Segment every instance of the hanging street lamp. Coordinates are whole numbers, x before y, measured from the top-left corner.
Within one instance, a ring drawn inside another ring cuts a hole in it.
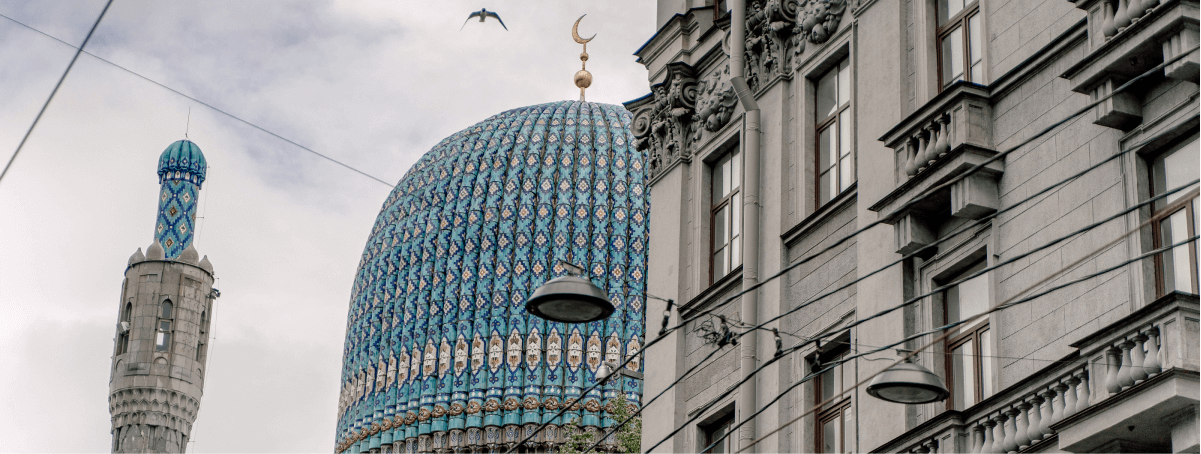
[[[890,368],[875,377],[867,388],[867,393],[872,396],[886,401],[907,404],[916,404],[927,403],[945,400],[950,394],[939,376],[920,365],[906,361]]]
[[[585,272],[580,268],[563,262],[559,263],[569,270],[569,274],[547,281],[533,292],[526,303],[526,310],[533,315],[551,321],[566,323],[586,323],[606,319],[616,310],[603,290],[581,275]]]

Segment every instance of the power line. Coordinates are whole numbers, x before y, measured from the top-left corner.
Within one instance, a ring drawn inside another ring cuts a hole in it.
[[[856,325],[860,325],[877,318],[882,317],[905,306],[916,303],[922,299],[930,297],[962,282],[974,279],[979,276],[983,275],[989,271],[999,268],[1006,264],[1013,263],[1019,259],[1026,257],[1046,248],[1057,244],[1078,234],[1082,233],[1111,221],[1140,209],[1147,205],[1180,191],[1186,190],[1190,187],[1201,182],[1201,180],[1194,180],[1189,183],[1175,189],[1166,192],[1161,195],[1149,198],[1145,201],[1123,210],[1116,214],[1109,217],[1102,221],[1092,223],[1092,225],[1080,228],[1075,231],[1053,240],[1030,251],[1010,258],[1005,261],[980,270],[975,273],[965,276],[955,281],[949,282],[942,286],[933,289],[929,292],[910,298],[899,305],[877,312],[872,315],[849,324],[836,332],[841,333],[845,330],[856,327]],[[972,322],[977,317],[1011,306],[1010,301],[1014,300],[1017,296],[1027,292],[1031,289],[1037,287],[1048,280],[1064,271],[1075,267],[1076,264],[1080,263],[1102,251],[1107,249],[1114,244],[1131,233],[1136,231],[1155,219],[1155,216],[1151,219],[1129,232],[1118,235],[1118,238],[1112,241],[1112,243],[1104,245],[1100,247],[1074,263],[1066,265],[1045,279],[1035,283],[1022,291],[1015,294],[1015,296],[998,305],[992,310],[984,312],[977,316],[968,319]],[[772,364],[774,364],[780,359],[784,357],[789,353],[794,352],[811,342],[821,341],[820,337],[828,336],[837,333],[829,333],[819,336],[815,336],[814,339],[808,342],[803,342],[795,347],[791,347],[788,351],[781,352],[762,365],[752,371],[736,385],[738,386],[750,380],[756,374],[760,371],[765,369]],[[691,424],[695,419],[700,418],[699,412],[696,416],[690,418],[684,423],[677,428],[649,449],[647,449],[647,453],[656,448],[661,444],[668,440],[689,424]],[[1185,197],[1172,204],[1182,204],[1182,202],[1188,202],[1191,198],[1195,197],[1196,190],[1190,192],[1190,197]],[[1035,297],[1021,299],[1021,304]],[[728,392],[723,393],[722,396],[727,395],[735,390],[731,388]],[[1051,291],[1038,293],[1038,297],[1051,292]],[[1105,273],[1100,273],[1099,274],[1089,275],[1089,279],[1096,276],[1100,275]],[[916,352],[909,353],[906,358],[912,357]],[[1064,286],[1057,286],[1051,290],[1061,288]],[[872,377],[867,377],[866,380],[871,380]],[[1071,283],[1079,282],[1082,280],[1078,280]],[[747,419],[742,421],[746,424]],[[1107,274],[1111,270],[1106,270]],[[856,383],[856,388],[860,385]],[[733,428],[729,431],[733,432]],[[1000,309],[995,308],[1000,306]],[[642,410],[639,407],[639,412]]]
[[[0,174],[0,181],[2,181],[4,176],[8,173],[13,163],[51,102],[75,63],[100,23],[113,1],[114,0],[108,0],[98,17],[89,31],[81,45],[77,48],[60,40],[59,41],[72,47],[77,50],[46,101],[41,108],[19,144],[16,150]]]
[[[1113,160],[1132,152],[1137,151],[1148,144],[1160,138],[1161,134],[1136,144],[1066,178],[1022,199],[1017,201],[993,214],[964,225],[931,244],[935,246],[963,232],[976,227],[1004,213],[1017,208],[1029,201],[1035,199],[1104,165]],[[814,297],[808,301],[791,310],[758,325],[754,326],[738,321],[734,323],[739,326],[749,331],[737,334],[740,337],[754,330],[765,330],[764,325],[800,310],[842,290],[848,288],[869,277],[904,261],[918,253],[914,252],[841,286]],[[785,331],[780,333],[796,337],[805,342],[831,333],[823,333],[807,338],[802,337]],[[620,429],[638,414],[637,412],[615,426],[612,430]],[[668,385],[660,394],[664,393],[684,379],[682,378]],[[648,401],[643,407],[650,406]]]
[[[331,162],[390,187],[395,187],[395,185],[365,172],[331,157],[316,151],[249,121],[243,119],[210,104],[183,93],[177,90],[134,71],[113,62],[91,53],[83,50],[83,45],[78,47],[40,30],[2,14],[0,16],[21,26],[50,38],[72,48],[77,49],[76,58],[82,53],[90,56],[169,91],[206,107],[212,110],[267,134]],[[84,44],[85,46],[87,41],[85,38]],[[113,0],[109,0],[110,5]],[[0,174],[1,179],[4,174]],[[25,137],[28,138],[28,132]],[[76,61],[73,59],[72,64]],[[40,119],[41,113],[38,116]],[[62,80],[58,82],[61,84]]]

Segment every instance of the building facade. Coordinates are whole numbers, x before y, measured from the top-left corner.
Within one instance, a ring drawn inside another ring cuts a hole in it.
[[[1188,0],[716,0],[659,0],[657,32],[635,53],[648,70],[651,94],[625,104],[634,115],[635,148],[647,152],[651,212],[648,292],[681,302],[669,325],[686,322],[660,339],[651,328],[647,341],[643,448],[655,452],[1198,452],[1198,245],[1198,2]],[[864,384],[905,356],[939,376],[952,395],[942,402],[908,405],[887,402],[866,394]],[[649,313],[660,313],[665,305],[651,300]]]
[[[601,361],[619,363],[633,356],[629,369],[640,370],[646,276],[648,197],[644,189],[645,159],[631,144],[631,115],[620,106],[586,102],[562,101],[514,109],[492,117],[442,140],[409,170],[384,203],[367,242],[351,294],[336,435],[336,452],[501,452],[515,447],[525,453],[553,450],[564,441],[562,426],[573,419],[590,431],[610,426],[609,401],[620,394],[637,403],[642,383],[632,379],[610,380],[585,396],[580,393],[594,384]],[[551,323],[526,313],[525,301],[543,282],[566,273],[561,261],[585,268],[588,278],[605,291],[617,310],[605,320],[583,324]],[[564,416],[555,417],[565,406],[571,408]]]
[[[193,243],[197,200],[207,172],[207,163],[198,146],[186,139],[170,144],[160,157],[158,171],[161,187],[154,239],[144,255],[140,248],[130,257],[122,286],[110,376],[109,408],[112,419],[112,452],[129,453],[169,452],[185,452],[203,393],[211,318],[218,291],[213,288],[214,278],[213,266],[206,256],[200,257]]]

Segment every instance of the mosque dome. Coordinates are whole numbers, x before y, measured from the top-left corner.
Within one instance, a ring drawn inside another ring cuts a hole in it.
[[[399,452],[456,452],[514,443],[543,423],[551,424],[534,440],[546,448],[564,440],[560,425],[577,416],[585,427],[607,427],[615,423],[605,411],[610,399],[622,394],[631,402],[640,402],[641,382],[627,378],[610,380],[587,396],[579,393],[596,382],[597,365],[634,358],[626,368],[641,371],[640,351],[643,341],[649,197],[644,188],[645,158],[632,145],[631,114],[621,106],[565,100],[505,111],[442,140],[409,170],[386,199],[366,243],[352,289],[348,318],[338,415],[337,451],[359,453],[390,445]],[[559,259],[586,269],[589,279],[605,291],[617,310],[607,320],[570,325],[542,320],[526,312],[524,302],[540,284],[566,273]],[[553,418],[567,404],[574,408],[563,417]]]
[[[195,143],[185,139],[174,142],[165,149],[160,156],[158,172],[161,181],[168,179],[180,179],[201,185],[206,177],[207,163],[200,149]]]

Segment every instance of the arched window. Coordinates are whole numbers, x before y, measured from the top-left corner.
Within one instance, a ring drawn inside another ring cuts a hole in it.
[[[162,303],[160,315],[157,328],[156,337],[155,350],[164,352],[169,351],[170,347],[171,334],[172,330],[172,316],[173,308],[169,299]]]
[[[206,352],[206,344],[207,336],[206,338],[207,326],[207,311],[202,311],[200,322],[199,340],[196,351],[196,361],[202,364],[204,363]]]
[[[119,332],[117,343],[117,355],[123,354],[128,351],[129,337],[130,337],[129,332],[131,325],[132,303],[127,303],[120,317]]]

